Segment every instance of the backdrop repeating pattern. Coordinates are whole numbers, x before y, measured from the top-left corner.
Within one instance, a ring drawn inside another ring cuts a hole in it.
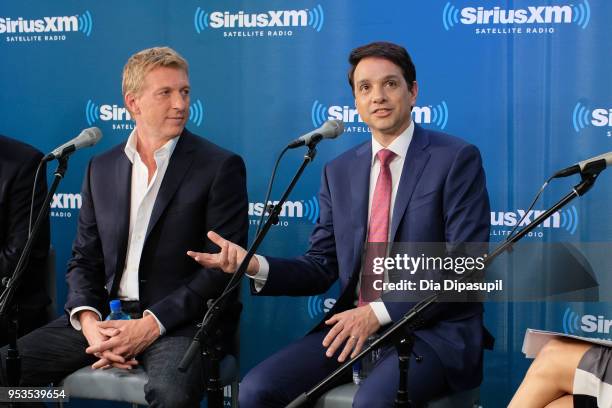
[[[0,5],[0,132],[49,151],[88,126],[100,126],[105,138],[94,148],[78,152],[71,158],[68,173],[51,205],[53,244],[57,251],[58,286],[60,305],[65,297],[64,272],[76,226],[83,172],[90,157],[126,139],[133,126],[122,102],[120,82],[123,64],[134,51],[156,45],[170,45],[188,58],[193,89],[188,129],[242,155],[247,163],[251,232],[255,229],[273,160],[285,143],[328,119],[343,119],[347,131],[338,140],[320,143],[318,156],[290,198],[261,252],[289,256],[302,252],[319,211],[317,193],[323,163],[371,136],[357,113],[347,79],[347,55],[353,47],[375,40],[389,40],[406,46],[415,61],[420,92],[412,118],[421,125],[455,134],[477,145],[482,152],[491,200],[492,241],[499,241],[515,225],[542,182],[555,171],[583,159],[612,150],[612,64],[610,53],[612,3],[605,0],[454,0],[373,2],[365,0],[275,0],[97,1],[91,0],[27,1],[8,0]],[[583,334],[581,319],[612,319],[608,303],[539,303],[487,304],[486,323],[497,338],[496,349],[486,355],[483,407],[505,405],[529,364],[519,352],[526,326]],[[292,339],[299,337],[333,305],[337,290],[333,288],[326,294],[309,298],[252,298],[244,293],[241,366],[243,372]],[[612,220],[607,202],[612,196],[610,174],[603,174],[596,188],[527,238],[540,241],[605,242],[612,241]],[[541,211],[567,191],[576,179],[554,182],[535,211]],[[294,152],[282,163],[277,192],[301,160],[301,152]]]

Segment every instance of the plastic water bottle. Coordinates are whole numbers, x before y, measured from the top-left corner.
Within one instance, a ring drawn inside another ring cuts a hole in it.
[[[382,353],[382,348],[375,348],[355,363],[354,363],[352,368],[353,374],[353,383],[357,385],[361,384],[367,377],[371,373],[378,361],[381,357]],[[379,336],[373,335],[368,338],[364,344],[364,348],[369,347]]]
[[[131,319],[129,315],[129,314],[123,312],[121,306],[121,301],[118,299],[114,299],[109,302],[111,312],[110,313],[105,320],[129,320]]]
[[[361,376],[361,359],[360,359],[353,364],[352,369],[352,373],[353,383],[356,385],[360,385],[363,380],[366,379]]]

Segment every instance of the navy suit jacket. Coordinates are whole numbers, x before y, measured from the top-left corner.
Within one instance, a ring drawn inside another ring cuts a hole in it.
[[[241,158],[191,133],[185,129],[175,147],[155,202],[147,230],[139,268],[139,291],[141,307],[152,311],[165,327],[168,335],[192,335],[206,308],[206,300],[220,296],[230,276],[218,270],[204,269],[186,255],[186,251],[216,252],[216,246],[206,238],[207,231],[214,230],[227,239],[245,245],[247,240],[248,216],[245,167]],[[72,256],[67,269],[68,296],[65,308],[67,312],[78,306],[89,306],[108,314],[108,300],[116,297],[126,258],[130,210],[132,164],[124,153],[125,142],[109,151],[92,159],[87,169],[82,190],[82,206]],[[238,318],[231,319],[230,325],[237,324]]]
[[[400,180],[390,227],[392,242],[488,242],[490,210],[481,158],[476,147],[450,135],[424,129],[415,124],[414,135],[408,150]],[[362,252],[367,230],[369,186],[372,152],[369,141],[344,153],[326,165],[323,172],[319,195],[320,217],[310,237],[310,247],[306,254],[295,259],[269,258],[270,270],[267,282],[259,294],[304,296],[324,293],[339,278],[341,294],[335,306],[326,317],[354,306],[356,287],[361,266]],[[435,350],[445,367],[448,380],[453,389],[467,389],[478,385],[482,378],[482,352],[485,333],[482,323],[482,305],[478,303],[439,304],[426,326],[414,332]],[[385,305],[393,321],[400,319],[414,303],[385,301]]]

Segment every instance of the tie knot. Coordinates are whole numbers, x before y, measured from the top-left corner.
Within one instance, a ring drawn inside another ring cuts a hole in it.
[[[382,149],[377,153],[377,157],[381,164],[381,166],[387,166],[391,160],[395,157],[395,153],[393,151],[386,149]]]

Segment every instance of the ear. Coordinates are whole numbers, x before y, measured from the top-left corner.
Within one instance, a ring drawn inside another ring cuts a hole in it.
[[[415,80],[412,85],[411,94],[411,105],[414,107],[416,104],[416,102],[418,94],[418,84]]]
[[[124,102],[126,107],[132,115],[139,114],[140,112],[138,101],[136,97],[133,92],[128,92],[124,97]]]

